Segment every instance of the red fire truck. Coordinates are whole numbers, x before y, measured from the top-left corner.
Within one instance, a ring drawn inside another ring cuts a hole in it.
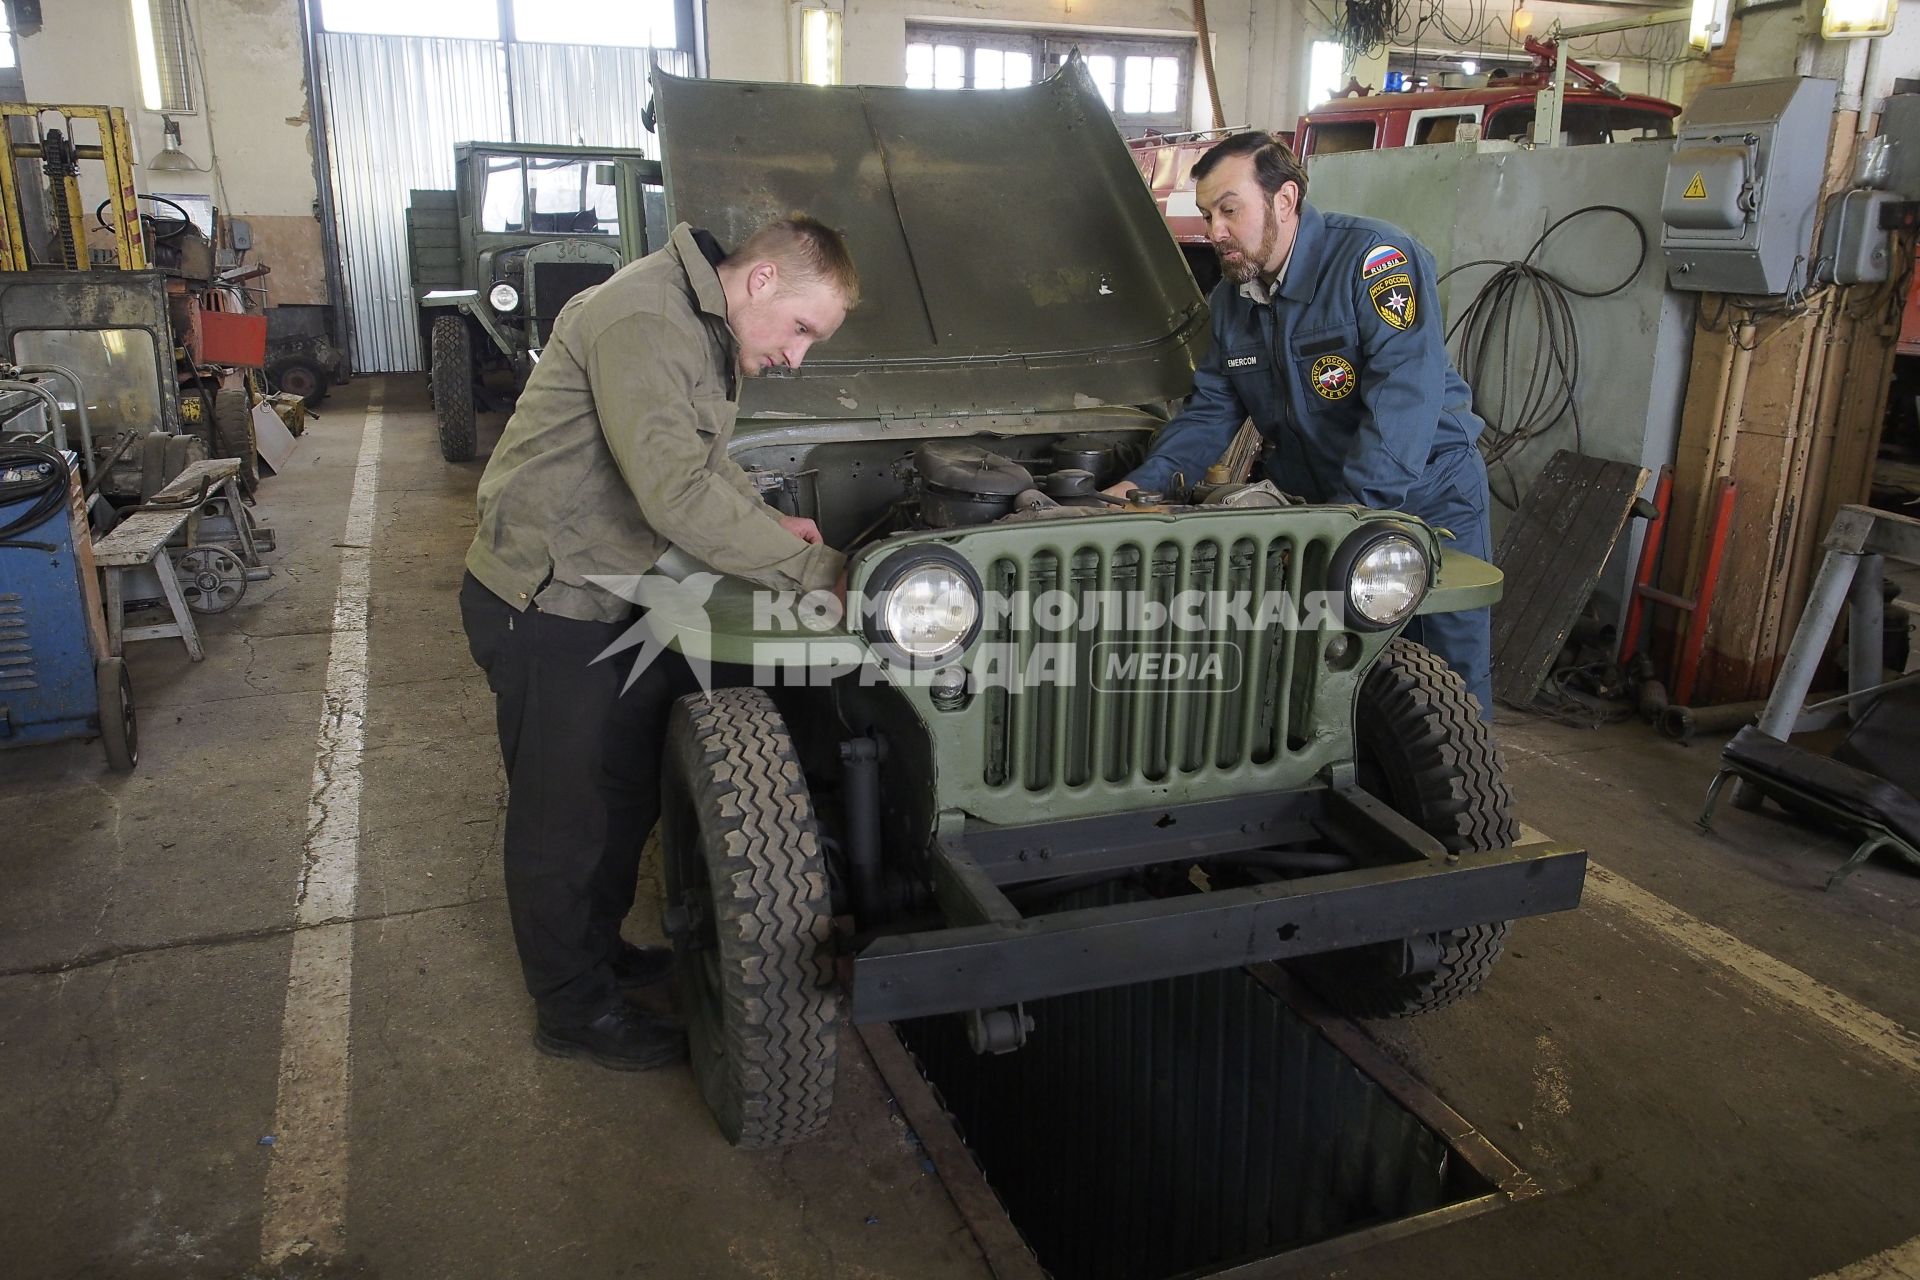
[[[1302,116],[1293,134],[1279,134],[1304,157],[1391,147],[1439,144],[1464,139],[1477,127],[1481,139],[1531,142],[1538,95],[1551,79],[1556,51],[1552,44],[1529,39],[1525,45],[1534,65],[1523,74],[1479,76],[1471,87],[1388,93],[1370,91],[1356,83]],[[1135,160],[1204,290],[1217,279],[1217,269],[1194,198],[1193,165],[1206,150],[1232,129],[1190,134],[1151,136],[1132,142]],[[1561,125],[1565,145],[1586,145],[1671,137],[1680,106],[1662,99],[1625,93],[1593,70],[1571,59]]]

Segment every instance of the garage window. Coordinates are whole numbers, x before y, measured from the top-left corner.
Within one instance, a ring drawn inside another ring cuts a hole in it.
[[[320,0],[319,21],[322,29],[339,33],[519,41],[523,42],[691,50],[691,0],[512,0],[508,8],[512,31],[503,30],[501,4],[491,0]]]
[[[1124,37],[1067,30],[1040,31],[1000,29],[928,23],[908,24],[904,82],[908,88],[989,90],[1024,87],[1063,64],[1070,52],[1078,48],[1105,103],[1124,132],[1179,131],[1189,127],[1193,89],[1194,44],[1192,40]]]
[[[498,7],[493,4],[475,4],[468,0],[322,0],[319,18],[325,30],[347,33],[458,38],[495,39],[500,37]]]
[[[583,33],[591,33],[590,44],[666,48],[681,47],[676,0],[513,0],[514,39],[522,41],[570,44],[583,43]]]

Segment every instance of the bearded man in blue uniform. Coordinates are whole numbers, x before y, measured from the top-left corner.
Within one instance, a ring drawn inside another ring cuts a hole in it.
[[[1196,163],[1197,201],[1224,275],[1210,297],[1213,341],[1184,410],[1158,432],[1150,457],[1108,493],[1169,489],[1176,474],[1197,482],[1221,456],[1244,419],[1250,418],[1264,439],[1268,477],[1282,490],[1314,502],[1403,511],[1451,534],[1451,547],[1483,559],[1489,557],[1488,476],[1476,443],[1485,423],[1473,411],[1471,393],[1446,351],[1433,256],[1404,232],[1379,220],[1321,212],[1306,203],[1307,174],[1288,148],[1266,132],[1250,131],[1227,137]],[[1415,617],[1404,634],[1437,652],[1460,674],[1488,719],[1492,710],[1488,609]]]

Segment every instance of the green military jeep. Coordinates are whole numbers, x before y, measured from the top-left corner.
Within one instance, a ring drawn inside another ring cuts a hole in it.
[[[456,189],[411,191],[407,219],[410,265],[443,456],[450,462],[471,461],[475,450],[475,395],[492,375],[521,387],[565,302],[649,250],[645,204],[649,188],[658,201],[659,165],[637,150],[467,142],[456,147]]]
[[[851,559],[846,620],[824,599],[790,602],[679,560],[632,580],[648,637],[734,678],[673,708],[661,829],[665,904],[699,1084],[728,1139],[745,1147],[785,1144],[815,1133],[830,1114],[840,1024],[962,1014],[980,1052],[1016,1050],[1032,1027],[1025,1001],[1284,958],[1345,1010],[1368,1017],[1432,1010],[1475,989],[1496,959],[1511,919],[1577,905],[1585,853],[1519,835],[1498,750],[1455,672],[1399,633],[1414,614],[1486,606],[1499,595],[1500,573],[1399,512],[1292,504],[1268,484],[1204,483],[1114,506],[1096,493],[1134,464],[1190,380],[1209,333],[1207,310],[1091,79],[1076,58],[1044,84],[973,94],[655,79],[668,209],[733,245],[771,214],[803,208],[844,229],[864,279],[865,301],[802,368],[748,381],[733,435],[716,440],[781,511],[811,517]]]

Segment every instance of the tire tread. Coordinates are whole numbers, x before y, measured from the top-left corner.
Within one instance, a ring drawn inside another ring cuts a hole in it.
[[[667,857],[704,856],[712,894],[721,965],[720,1045],[692,1047],[701,1088],[728,1138],[743,1149],[785,1146],[816,1134],[829,1119],[836,1077],[838,1004],[829,949],[831,924],[825,863],[805,776],[782,719],[764,691],[743,687],[683,698],[674,711],[669,740],[670,768],[689,793],[699,826],[699,850],[667,850]]]
[[[1400,775],[1410,795],[1384,798],[1453,853],[1486,850],[1512,845],[1519,832],[1502,755],[1480,714],[1482,710],[1457,673],[1438,655],[1411,640],[1396,637],[1368,673],[1362,687],[1356,715],[1377,717],[1385,728],[1381,737],[1402,754]],[[1397,943],[1308,958],[1299,967],[1326,999],[1352,1016],[1368,1018],[1411,1016],[1442,1008],[1478,991],[1502,952],[1511,924],[1505,921],[1457,928],[1440,935],[1440,960],[1431,972],[1400,973]]]
[[[465,317],[458,314],[436,316],[431,327],[429,376],[442,456],[448,463],[472,462],[476,449],[475,412],[473,400],[472,334]]]

